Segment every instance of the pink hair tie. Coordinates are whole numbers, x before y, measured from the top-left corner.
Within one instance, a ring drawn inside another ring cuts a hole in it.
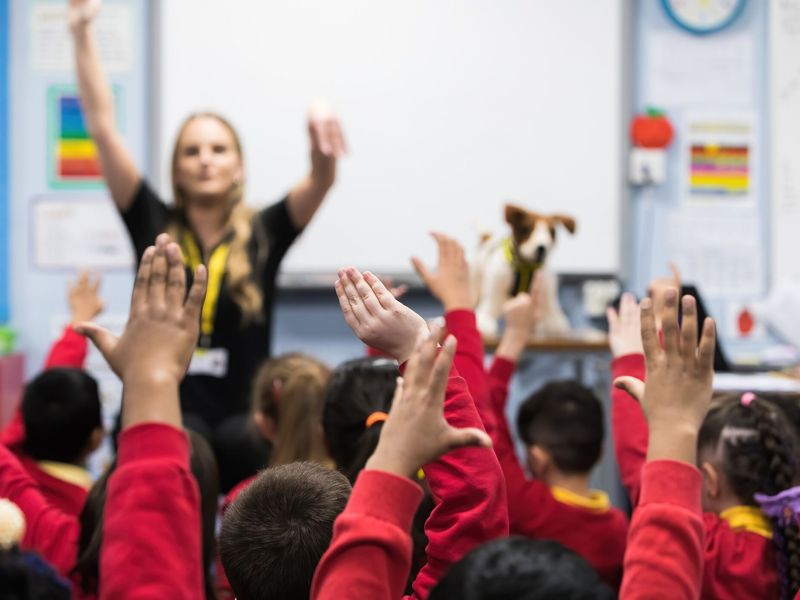
[[[745,407],[749,407],[756,398],[755,394],[751,392],[747,392],[741,395],[741,404]]]

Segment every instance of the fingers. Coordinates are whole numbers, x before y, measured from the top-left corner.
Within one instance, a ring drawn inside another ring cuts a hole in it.
[[[641,302],[641,323],[640,327],[643,346],[647,360],[653,360],[660,354],[660,349],[656,327],[652,300],[649,298],[643,298]]]
[[[377,276],[367,270],[363,275],[364,279],[372,289],[382,308],[386,309],[390,309],[394,308],[396,301],[394,297],[384,285]]]
[[[353,268],[347,269],[349,278],[354,285],[357,293],[358,293],[362,303],[370,315],[376,316],[383,309],[372,288],[365,280],[360,272]]]
[[[709,317],[705,319],[703,326],[702,333],[697,353],[697,367],[702,372],[713,372],[716,337],[716,328],[714,320]]]
[[[360,326],[360,322],[352,310],[352,308],[345,292],[343,284],[341,279],[337,279],[334,284],[335,289],[343,315],[347,324],[353,331],[357,333]]]
[[[417,357],[417,362],[414,379],[410,378],[408,379],[416,389],[429,389],[432,372],[434,371],[435,365],[438,341],[441,334],[441,328],[434,326],[431,331],[430,335],[423,341],[419,349],[414,353]]]
[[[623,318],[628,317],[636,317],[639,312],[639,307],[635,295],[629,292],[626,292],[621,296],[619,313]]]
[[[676,288],[680,290],[681,282],[681,276],[679,270],[674,262],[667,263],[671,273],[673,283],[675,284]]]
[[[606,311],[608,325],[609,327],[609,332],[612,332],[618,329],[620,320],[617,311],[612,307],[608,307]]]
[[[192,284],[184,306],[184,315],[193,322],[199,322],[205,297],[208,280],[208,273],[206,267],[200,263],[195,270]],[[181,268],[183,271],[183,264]]]
[[[183,257],[179,246],[175,243],[171,243],[166,246],[167,269],[166,303],[169,310],[180,310],[184,304],[186,284],[186,277]]]
[[[429,385],[431,392],[431,399],[435,402],[443,404],[449,375],[451,370],[457,344],[456,338],[449,334],[441,350],[436,358],[433,368]]]
[[[531,281],[528,292],[532,298],[537,299],[541,292],[542,286],[542,271],[537,269]]]
[[[428,269],[424,263],[419,258],[414,256],[411,259],[412,264],[416,272],[425,285],[429,287],[429,282],[431,275]]]
[[[111,364],[109,357],[118,343],[118,338],[106,329],[94,323],[87,322],[77,324],[72,328],[79,334],[88,337],[101,353],[109,364]]]
[[[344,156],[348,151],[347,143],[340,123],[338,119],[334,119],[332,123],[332,130],[334,153],[337,158]]]
[[[678,300],[678,291],[673,288],[669,288],[664,291],[664,309],[662,321],[662,325],[664,341],[664,348],[667,356],[674,356],[679,351],[679,339],[678,316],[677,306]]]
[[[615,379],[613,383],[614,387],[624,390],[635,399],[640,402],[641,402],[644,396],[645,388],[645,383],[638,379],[633,377],[626,376]]]
[[[447,446],[449,450],[465,447],[483,447],[488,448],[492,446],[492,440],[486,432],[476,428],[470,428],[460,429],[450,428],[447,435]]]
[[[344,294],[352,312],[360,323],[364,323],[369,318],[370,314],[366,307],[362,298],[357,290],[354,282],[355,276],[350,273],[356,270],[351,267],[339,270],[338,274]]]
[[[147,304],[159,308],[165,308],[166,304],[165,293],[168,267],[167,265],[166,248],[170,238],[165,234],[160,234],[156,240],[156,247],[149,279],[148,296]]]
[[[143,307],[147,303],[150,275],[156,250],[152,245],[145,250],[142,256],[136,278],[134,284],[131,303],[131,313]]]
[[[693,365],[696,358],[696,354],[698,341],[698,327],[697,320],[696,301],[694,297],[687,295],[682,298],[682,316],[680,340],[680,351],[685,365]]]

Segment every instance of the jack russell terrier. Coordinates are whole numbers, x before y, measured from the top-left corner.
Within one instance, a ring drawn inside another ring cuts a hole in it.
[[[485,339],[498,339],[498,320],[502,314],[503,304],[511,297],[522,291],[527,292],[535,272],[542,269],[541,277],[542,319],[533,334],[540,336],[562,336],[569,332],[570,325],[560,306],[558,299],[557,279],[555,274],[546,270],[546,261],[555,244],[557,226],[562,226],[573,235],[577,226],[574,218],[563,215],[542,215],[511,204],[505,206],[505,220],[511,227],[511,236],[498,241],[487,235],[482,239],[472,271],[472,288],[477,297],[476,306],[477,325]]]

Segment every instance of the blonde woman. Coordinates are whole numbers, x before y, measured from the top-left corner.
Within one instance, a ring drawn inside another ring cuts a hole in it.
[[[315,213],[334,182],[337,160],[346,150],[338,118],[321,106],[310,111],[311,171],[282,200],[258,212],[248,207],[243,200],[244,168],[240,140],[229,122],[213,113],[197,113],[187,118],[179,132],[171,160],[174,205],[167,206],[143,178],[115,126],[112,91],[102,71],[92,25],[100,6],[100,0],[69,0],[69,20],[74,41],[77,76],[86,125],[96,145],[105,182],[129,232],[138,257],[160,232],[167,231],[181,244],[190,272],[198,262],[206,264],[209,271],[209,287],[203,309],[199,347],[180,392],[185,424],[207,437],[216,450],[224,491],[262,466],[266,451],[262,441],[244,426],[249,408],[249,385],[259,364],[269,355],[272,308],[276,277],[283,256]]]

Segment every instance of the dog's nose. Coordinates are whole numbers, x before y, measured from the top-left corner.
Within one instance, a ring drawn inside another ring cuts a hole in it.
[[[546,256],[547,250],[546,246],[541,245],[536,247],[534,255],[534,262],[539,263],[544,262]]]

